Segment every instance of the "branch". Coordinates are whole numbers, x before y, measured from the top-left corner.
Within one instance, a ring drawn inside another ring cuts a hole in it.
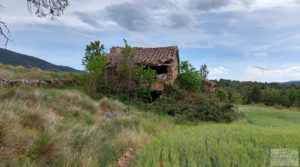
[[[58,16],[62,15],[64,11],[69,4],[69,0],[27,0],[27,4],[29,12],[32,13],[34,12],[38,17],[45,17],[50,15],[51,17],[51,19],[53,19],[57,16]]]
[[[8,28],[4,22],[0,21],[0,36],[3,36],[6,41],[4,46],[5,46],[6,49],[7,47],[7,45],[10,40],[10,38],[9,40],[10,32]]]
[[[49,15],[50,15],[52,20],[57,16],[58,16],[62,15],[64,11],[69,4],[69,0],[27,0],[27,6],[30,13],[32,13],[32,11],[39,17],[45,17]],[[4,38],[6,41],[4,46],[6,48],[9,41],[10,41],[9,36],[10,36],[10,32],[8,28],[4,22],[0,21],[0,37],[4,37]],[[4,6],[0,5],[0,9],[1,8]]]

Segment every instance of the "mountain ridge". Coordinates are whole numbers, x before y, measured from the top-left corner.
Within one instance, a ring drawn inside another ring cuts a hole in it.
[[[52,63],[46,61],[36,57],[19,53],[9,50],[0,48],[0,63],[5,65],[18,66],[23,66],[29,68],[38,68],[42,70],[48,71],[65,72],[79,72],[81,71],[67,66],[60,65],[56,65]]]

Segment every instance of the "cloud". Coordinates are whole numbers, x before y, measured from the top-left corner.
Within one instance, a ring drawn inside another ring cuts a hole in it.
[[[190,7],[193,9],[203,10],[206,11],[214,9],[217,9],[228,5],[233,1],[231,0],[192,0],[190,3]]]
[[[256,52],[252,53],[245,53],[246,56],[251,57],[262,58],[266,58],[270,56],[267,52]]]
[[[151,29],[151,24],[150,19],[151,21],[151,16],[147,13],[147,9],[143,8],[136,4],[132,3],[121,3],[123,4],[118,4],[107,7],[106,10],[107,16],[113,21],[117,23],[121,26],[129,30],[134,31],[143,31]]]
[[[210,68],[209,71],[209,78],[215,79],[220,78],[227,78],[228,76],[228,74],[229,70],[222,66],[220,66],[218,67]]]
[[[300,76],[300,66],[288,66],[271,69],[265,67],[259,66],[255,66],[253,67],[248,67],[246,71],[248,77],[258,81],[269,82],[283,82],[293,80],[299,80]]]

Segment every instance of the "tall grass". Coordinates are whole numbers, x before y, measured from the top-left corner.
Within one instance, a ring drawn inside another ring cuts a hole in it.
[[[245,113],[247,122],[241,122],[230,124],[202,123],[196,126],[183,126],[177,127],[170,132],[165,133],[148,143],[134,161],[132,166],[158,166],[169,167],[182,166],[187,167],[191,166],[216,167],[225,167],[238,166],[242,167],[255,166],[270,166],[270,149],[281,148],[287,148],[300,150],[300,135],[299,133],[300,123],[299,119],[300,113],[255,107],[243,107],[241,110]]]
[[[98,102],[91,99],[81,92],[74,90],[40,89],[25,87],[0,89],[0,166],[87,166],[115,166],[119,158],[127,147],[143,145],[145,140],[165,129],[169,128],[172,123],[168,118],[158,117],[150,113],[136,112],[123,104],[106,98]],[[111,118],[105,114],[111,112],[117,113]],[[125,114],[118,114],[118,112],[124,112],[125,109],[129,111]]]
[[[0,64],[0,79],[5,79],[9,80],[14,79],[26,79],[30,80],[37,79],[45,80],[54,79],[73,79],[76,77],[80,76],[80,73],[64,72],[56,72],[44,71],[40,69],[36,68],[27,68],[20,66],[15,67],[15,66],[4,65]]]

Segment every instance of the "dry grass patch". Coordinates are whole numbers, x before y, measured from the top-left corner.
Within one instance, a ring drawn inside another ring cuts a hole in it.
[[[129,146],[139,147],[143,144],[145,140],[154,135],[156,130],[161,131],[160,128],[165,126],[163,122],[170,122],[167,120],[161,119],[149,113],[136,112],[120,102],[106,98],[99,101],[95,101],[79,91],[73,90],[43,89],[22,87],[18,88],[8,88],[0,89],[0,166],[87,166],[116,166],[118,159]]]

